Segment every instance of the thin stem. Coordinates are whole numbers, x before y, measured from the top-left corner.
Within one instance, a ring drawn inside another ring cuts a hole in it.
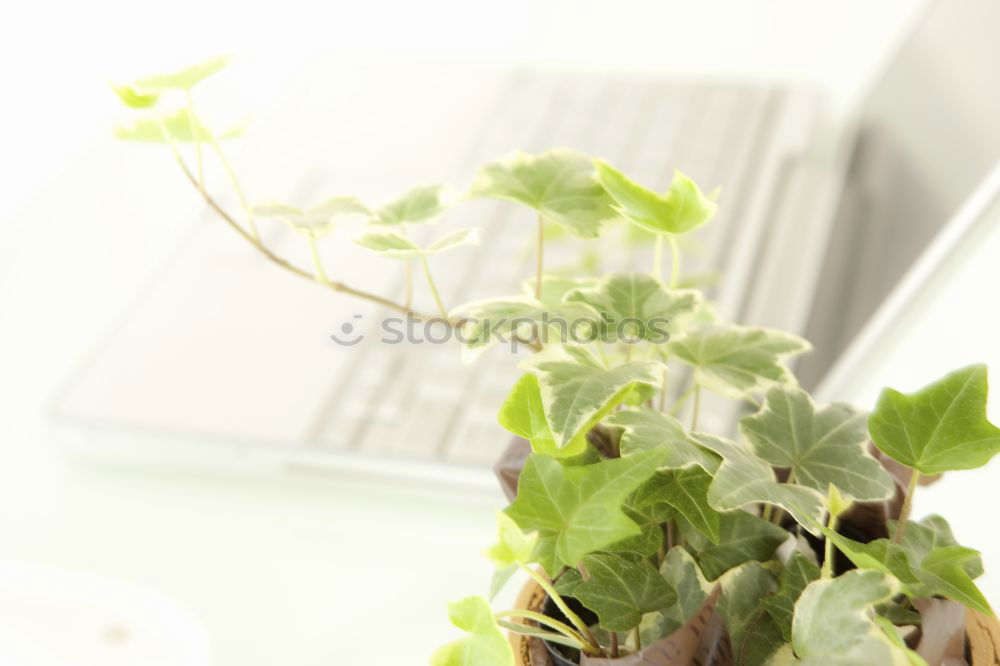
[[[520,568],[526,572],[529,576],[539,584],[549,597],[586,639],[585,643],[587,643],[602,653],[599,644],[588,626],[570,609],[561,596],[543,574],[519,562]]]
[[[448,320],[448,314],[435,283],[431,275],[428,262],[426,256],[421,255],[420,259],[424,275],[427,281],[433,297],[439,311],[440,315],[443,319]]]
[[[761,514],[761,519],[765,521],[770,522],[773,514],[774,505],[770,504],[764,504]]]
[[[658,397],[658,410],[661,412],[665,411],[666,407],[666,402],[669,389],[668,377],[669,373],[669,366],[666,365],[666,359],[664,359],[664,370],[660,393]]]
[[[310,252],[316,273],[316,280],[324,284],[329,283],[329,279],[324,271],[317,247],[316,238],[311,235],[307,236]]]
[[[663,245],[663,234],[655,234],[654,251],[652,275],[658,280],[662,279],[662,267]]]
[[[680,275],[680,266],[681,258],[679,245],[674,235],[668,233],[667,238],[671,250],[672,260],[670,284],[670,287],[674,288],[678,286]]]
[[[567,637],[573,639],[583,646],[587,642],[582,636],[567,625],[555,619],[535,611],[519,609],[496,612],[495,617],[499,618],[510,617],[526,619],[548,627]]]
[[[914,469],[911,474],[898,521],[893,541],[898,544],[902,543],[903,538],[905,534],[907,524],[912,508],[912,503],[921,473]]]
[[[697,430],[700,410],[701,389],[700,385],[694,384],[692,416],[690,429],[693,431]]]
[[[544,219],[539,212],[538,219],[536,259],[536,272],[535,295],[536,300],[540,300],[542,292],[542,281],[544,261]]]
[[[637,653],[641,652],[642,648],[641,643],[641,634],[639,626],[637,625],[634,630],[634,634],[633,634],[635,646],[635,652]]]
[[[242,208],[247,218],[248,225],[254,238],[259,240],[260,236],[252,211],[235,171],[228,160],[221,146],[213,135],[209,135],[209,141],[230,181]]]
[[[280,267],[305,279],[316,281],[316,276],[309,271],[295,265],[276,254],[260,241],[252,236],[207,193],[199,188],[199,192],[206,203],[223,221],[267,258]],[[380,296],[351,287],[341,282],[331,280],[323,284],[332,290],[370,301],[396,311],[411,315],[420,320],[430,320],[431,316]],[[173,142],[171,142],[175,159],[186,177],[198,189],[197,179],[187,166]],[[165,128],[161,128],[165,135],[170,137]]]
[[[618,633],[613,630],[610,634],[610,639],[611,643],[610,648],[610,658],[619,658],[619,640]]]
[[[195,146],[197,173],[197,181],[199,189],[204,192],[205,188],[203,156],[202,155],[201,135],[196,123],[196,117],[192,95],[190,90],[185,91],[188,109],[189,126]]]
[[[834,554],[834,544],[832,539],[827,535],[825,539],[824,554],[824,559],[820,577],[824,579],[832,578],[833,574]],[[837,527],[838,516],[831,512],[828,520],[827,527],[830,531],[835,531]]]
[[[693,393],[696,385],[692,383],[681,395],[671,408],[669,412],[670,415],[676,415]]]
[[[406,307],[412,307],[413,289],[413,267],[412,260],[406,260],[405,265],[405,280],[404,303]]]

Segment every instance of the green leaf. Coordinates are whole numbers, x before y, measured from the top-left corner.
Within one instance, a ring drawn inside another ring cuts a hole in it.
[[[675,170],[673,179],[666,193],[660,194],[638,184],[604,161],[594,161],[600,183],[615,201],[615,209],[623,216],[642,228],[655,233],[683,234],[698,228],[712,219],[717,211],[717,204],[710,198],[705,196],[694,182],[679,170]]]
[[[611,223],[619,219],[611,207],[611,199],[597,181],[589,158],[571,150],[557,149],[534,155],[517,152],[481,168],[469,192],[469,196],[512,200],[536,210],[543,219],[560,225],[580,238],[595,238]]]
[[[752,447],[754,453],[776,467],[790,469],[796,483],[816,490],[826,496],[830,484],[859,501],[887,500],[895,491],[895,483],[878,461],[867,452],[866,414],[846,405],[837,403],[817,409],[807,392],[797,387],[774,387],[767,392],[765,406],[756,414],[740,420],[740,431]]]
[[[182,108],[168,114],[153,116],[145,116],[134,118],[130,124],[120,125],[115,128],[115,136],[119,139],[126,140],[163,143],[173,140],[179,142],[209,141],[213,134],[202,124],[200,120],[189,113],[187,109]]]
[[[974,365],[954,372],[913,394],[904,394],[890,388],[883,391],[868,422],[869,431],[877,447],[891,458],[927,476],[947,471],[976,468],[986,464],[1000,449],[1000,430],[986,419],[986,410],[988,386],[986,366]]]
[[[695,432],[692,436],[698,444],[721,456],[723,460],[709,489],[708,500],[711,506],[720,511],[728,511],[756,503],[767,503],[779,506],[787,511],[808,530],[815,532],[825,510],[825,497],[818,492],[808,487],[778,482],[771,465],[745,447],[731,440]]]
[[[779,628],[783,637],[786,642],[791,640],[793,616],[795,603],[808,584],[820,577],[820,567],[800,552],[793,552],[779,576],[779,586],[776,593],[762,600],[762,606],[771,617]]]
[[[761,607],[761,600],[772,594],[778,586],[773,574],[759,562],[751,561],[729,570],[716,581],[722,586],[722,594],[717,609],[729,632],[734,653],[741,656],[738,663],[751,664],[755,661],[747,658],[750,652],[765,657],[775,651],[783,641],[779,631]]]
[[[135,81],[133,86],[144,91],[160,91],[172,89],[189,90],[201,81],[227,66],[231,60],[230,55],[215,57],[178,71],[166,74],[148,76]]]
[[[698,445],[689,435],[681,423],[676,419],[658,410],[646,407],[617,411],[603,421],[606,425],[622,429],[620,448],[622,455],[629,455],[635,452],[661,448],[669,452],[662,465],[664,469],[678,469],[696,465],[713,474],[719,466],[719,458]]]
[[[599,281],[595,278],[570,277],[551,275],[543,275],[542,282],[541,296],[540,300],[544,307],[550,311],[559,311],[565,307],[564,299],[567,294],[575,289],[592,287]],[[525,295],[534,297],[536,277],[531,277],[522,282],[522,289]]]
[[[812,349],[808,342],[796,336],[771,329],[728,325],[709,327],[693,331],[669,344],[669,351],[682,361],[694,367],[696,383],[724,395],[735,398],[742,398],[775,385],[796,383],[794,377],[783,363],[787,358]]]
[[[715,578],[732,568],[749,561],[767,561],[772,559],[778,546],[788,538],[788,532],[780,527],[744,511],[733,511],[720,515],[720,528],[718,544],[714,544],[684,521],[679,521],[679,526],[689,547],[693,550],[700,566],[707,576]]]
[[[555,326],[560,321],[568,322],[594,319],[593,313],[581,306],[571,304],[554,307],[542,303],[528,295],[517,295],[465,303],[456,307],[449,313],[452,318],[464,320],[461,342],[469,349],[480,350],[497,343],[508,344],[514,334],[524,328],[523,333],[530,336],[537,332],[543,344],[559,338],[560,332],[546,330],[545,326]]]
[[[691,556],[683,547],[674,547],[668,554],[661,568],[662,575],[677,594],[677,602],[672,606],[645,618],[640,628],[644,645],[648,645],[678,629],[697,612],[716,584],[721,586],[721,595],[716,609],[729,631],[734,653],[738,654],[742,647],[748,647],[746,657],[751,653],[766,656],[775,650],[781,642],[780,634],[767,617],[763,617],[759,601],[773,592],[776,586],[773,575],[760,562],[748,562],[726,571],[710,583]],[[747,658],[737,663],[752,664],[762,663],[761,659]]]
[[[534,454],[529,457],[519,480],[517,497],[505,511],[523,529],[540,531],[545,548],[552,551],[555,561],[574,568],[585,555],[639,532],[639,526],[623,512],[622,506],[626,498],[653,473],[663,456],[662,452],[651,451],[624,458],[608,460],[585,466],[565,467],[553,458]],[[555,537],[546,542],[545,536]]]
[[[792,631],[792,645],[797,658],[786,662],[819,666],[871,666],[875,664],[890,666],[907,666],[911,662],[905,650],[897,646],[882,630],[874,620],[873,606],[888,600],[898,592],[898,582],[878,571],[853,570],[833,579],[811,582],[802,593],[796,605]]]
[[[486,554],[498,567],[508,567],[512,565],[530,563],[538,541],[537,533],[526,534],[520,529],[515,521],[502,512],[497,512],[498,532],[498,542],[489,548]]]
[[[580,434],[587,431],[619,405],[636,385],[643,384],[657,387],[661,384],[662,365],[656,362],[646,361],[631,362],[611,369],[600,368],[571,361],[543,359],[539,361],[533,360],[528,369],[538,376],[541,396],[547,420],[555,437],[556,445],[560,448],[566,447]]]
[[[956,543],[946,522],[938,516],[932,516],[920,522],[909,522],[901,545],[886,539],[880,539],[867,543],[859,543],[824,528],[823,533],[859,568],[873,569],[893,576],[901,581],[908,596],[914,597],[941,595],[986,614],[992,615],[992,609],[972,579],[982,573],[982,564],[978,552],[961,546]],[[894,533],[896,526],[890,522],[890,532]]]
[[[677,332],[701,305],[702,299],[698,292],[691,290],[669,290],[657,279],[647,274],[608,274],[594,287],[574,289],[565,295],[565,301],[585,304],[601,315],[609,340],[624,339],[631,342],[641,340],[660,344],[667,342],[671,335]]]
[[[411,224],[430,221],[446,210],[452,203],[450,193],[446,186],[438,184],[432,184],[418,187],[408,190],[392,201],[373,211],[371,223],[377,225],[396,226],[404,224]]]
[[[336,196],[305,210],[281,203],[271,202],[254,206],[251,211],[256,215],[280,220],[300,234],[314,238],[319,238],[331,232],[337,222],[349,218],[369,215],[368,209],[355,198],[347,196]]]
[[[720,544],[720,513],[709,506],[707,495],[713,477],[698,466],[676,470],[668,476],[668,481],[663,492],[663,500],[676,509],[679,514],[693,527],[715,544]]]
[[[436,240],[426,247],[422,248],[409,238],[397,232],[369,232],[354,240],[358,245],[372,250],[386,257],[397,259],[409,259],[420,256],[426,256],[467,244],[477,244],[479,240],[478,231],[474,229],[462,229],[450,233]]]
[[[558,447],[544,412],[537,376],[527,372],[517,382],[499,412],[498,419],[500,425],[513,434],[528,440],[535,452],[555,457],[569,457],[581,454],[588,444],[585,436],[575,438],[569,445],[563,448]]]
[[[127,107],[135,109],[149,108],[156,105],[160,95],[152,94],[144,94],[137,91],[132,87],[127,85],[116,85],[112,84],[111,88],[119,98]]]
[[[626,500],[622,509],[640,527],[640,534],[622,540],[607,546],[605,550],[613,552],[631,552],[646,556],[650,556],[658,551],[665,541],[662,525],[676,514],[674,507],[665,501],[664,495],[671,480],[665,473],[654,473],[645,481]]]
[[[676,601],[677,595],[662,575],[646,558],[633,554],[594,553],[584,557],[582,563],[590,578],[584,581],[579,572],[572,569],[563,575],[559,590],[576,598],[598,615],[600,627],[611,631],[625,632],[631,630],[640,624],[644,614],[666,608]]]
[[[514,655],[511,647],[495,620],[491,609],[487,601],[480,597],[470,597],[449,604],[449,617],[455,626],[469,633],[469,636],[445,645],[438,649],[431,658],[431,666],[514,666]]]

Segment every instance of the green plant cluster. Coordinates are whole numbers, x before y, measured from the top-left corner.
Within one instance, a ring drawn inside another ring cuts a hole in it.
[[[498,541],[486,553],[497,566],[492,595],[519,571],[541,585],[567,622],[524,608],[495,612],[484,597],[468,597],[451,605],[450,620],[467,634],[434,654],[434,666],[512,666],[515,656],[502,630],[530,634],[590,657],[625,657],[665,638],[688,622],[714,590],[720,590],[717,606],[739,664],[924,664],[902,641],[899,627],[921,622],[913,601],[925,597],[949,598],[984,614],[993,612],[972,580],[983,571],[977,551],[958,545],[943,517],[910,520],[910,507],[920,476],[983,466],[1000,448],[1000,430],[986,419],[987,377],[984,366],[965,367],[910,395],[886,388],[871,414],[843,404],[818,405],[797,383],[788,361],[810,349],[805,339],[779,331],[721,321],[702,292],[682,287],[680,238],[712,221],[717,201],[678,171],[664,193],[642,186],[607,163],[567,150],[511,155],[483,167],[463,196],[439,185],[420,186],[377,208],[341,195],[307,208],[279,202],[250,206],[213,133],[194,114],[192,87],[226,63],[219,59],[174,74],[152,77],[115,88],[124,103],[142,114],[118,132],[121,138],[169,143],[182,170],[224,220],[277,265],[327,287],[414,314],[412,278],[401,302],[365,292],[329,278],[317,243],[346,215],[368,222],[356,242],[379,255],[421,267],[440,316],[456,327],[469,318],[513,318],[535,324],[523,341],[535,350],[498,414],[500,425],[532,445],[513,501],[498,517]],[[406,233],[413,225],[429,223],[463,198],[499,198],[534,210],[537,221],[537,270],[518,293],[447,309],[432,280],[427,256],[475,241],[474,230],[453,231],[422,247]],[[622,223],[652,234],[655,261],[648,272],[572,277],[546,275],[544,267],[545,230],[553,225],[578,238],[591,239]],[[592,342],[540,342],[545,313],[599,322],[669,320],[669,340],[641,334]],[[886,503],[902,491],[904,499],[900,520],[888,523],[889,537],[861,544],[837,530],[857,503]],[[279,219],[303,235],[315,260],[311,270],[293,265],[260,242],[255,219]],[[245,223],[224,211],[204,188],[202,147],[218,154],[244,206]],[[707,391],[751,407],[733,436],[703,430],[700,398]],[[911,471],[904,489],[873,455],[870,444]],[[598,623],[587,625],[569,606],[570,596],[597,615]],[[180,92],[181,109],[161,112],[161,98]],[[188,169],[179,144],[192,144],[198,168]],[[839,576],[833,565],[837,550],[855,566]],[[479,350],[490,342],[472,335],[468,347]],[[670,274],[665,271],[664,249],[670,252]]]

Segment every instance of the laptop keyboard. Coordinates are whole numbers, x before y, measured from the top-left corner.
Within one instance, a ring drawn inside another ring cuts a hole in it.
[[[643,183],[666,188],[676,166],[707,188],[724,185],[722,212],[686,252],[683,268],[685,276],[724,269],[738,244],[737,212],[756,180],[762,148],[767,144],[781,93],[769,88],[695,84],[607,75],[596,86],[594,74],[515,73],[469,152],[466,170],[470,174],[483,163],[517,147],[531,153],[562,145],[606,158]],[[506,348],[494,347],[472,364],[463,364],[458,342],[438,345],[360,345],[306,438],[314,448],[480,466],[494,462],[511,438],[496,422],[496,412],[519,374],[518,359]],[[520,292],[520,283],[533,272],[532,218],[513,203],[491,202],[482,204],[488,214],[479,220],[482,244],[432,257],[431,270],[443,282],[442,295],[448,307],[478,299]],[[602,270],[645,269],[651,262],[651,248],[623,243],[602,263]],[[580,255],[576,243],[552,242],[546,245],[546,269],[572,264]],[[369,320],[372,335],[382,317],[394,314],[382,311]],[[433,231],[460,221],[447,219]],[[402,293],[400,270],[394,293]]]

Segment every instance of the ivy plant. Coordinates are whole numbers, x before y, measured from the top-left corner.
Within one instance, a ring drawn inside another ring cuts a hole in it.
[[[614,659],[658,648],[705,611],[717,614],[737,665],[794,664],[858,666],[924,663],[902,635],[922,619],[915,610],[926,597],[942,597],[987,615],[993,612],[974,581],[983,572],[978,552],[958,542],[943,517],[910,518],[920,477],[984,466],[1000,449],[1000,430],[986,418],[987,370],[981,365],[958,370],[911,394],[886,388],[870,413],[844,404],[818,404],[797,382],[791,364],[811,346],[796,334],[724,321],[714,314],[709,294],[693,288],[682,272],[682,239],[710,223],[718,208],[718,191],[708,194],[678,170],[670,183],[647,187],[606,162],[566,149],[510,154],[480,168],[463,197],[441,184],[420,185],[387,202],[364,202],[340,192],[320,203],[249,203],[220,142],[236,133],[211,130],[195,111],[193,90],[228,62],[223,58],[113,87],[133,117],[117,131],[120,139],[164,143],[198,195],[235,233],[278,267],[332,291],[371,301],[422,321],[434,317],[463,332],[467,351],[480,351],[505,334],[531,355],[498,412],[498,423],[530,446],[514,499],[498,516],[497,542],[486,551],[496,568],[489,599],[519,574],[539,586],[560,614],[533,607],[495,610],[483,595],[453,602],[448,615],[463,635],[432,655],[434,666],[513,666],[516,657],[504,631],[543,641],[567,659]],[[522,290],[471,303],[445,304],[431,276],[431,258],[440,251],[461,252],[477,235],[467,228],[419,242],[408,231],[460,211],[462,200],[486,197],[531,210],[537,227],[526,231],[537,261]],[[550,275],[545,272],[544,245],[553,227],[580,239],[597,238],[616,225],[628,225],[654,246],[650,269],[604,275]],[[408,278],[403,296],[375,294],[337,280],[321,259],[335,225],[348,216],[367,222],[355,242],[378,257],[404,262]],[[308,243],[314,264],[304,268],[278,254],[257,231],[257,219],[286,223]],[[858,542],[847,529],[855,504],[881,504],[888,513],[901,493],[901,509],[882,526],[888,537]],[[734,432],[706,432],[701,423],[702,392],[739,402],[747,413]],[[228,212],[205,187],[203,151],[212,151],[242,206],[242,216]],[[900,485],[875,458],[873,446],[909,471]],[[416,294],[410,272],[413,263],[421,266],[429,294]],[[663,245],[670,247],[671,271],[664,276]],[[415,304],[428,296],[435,308],[428,314]]]

